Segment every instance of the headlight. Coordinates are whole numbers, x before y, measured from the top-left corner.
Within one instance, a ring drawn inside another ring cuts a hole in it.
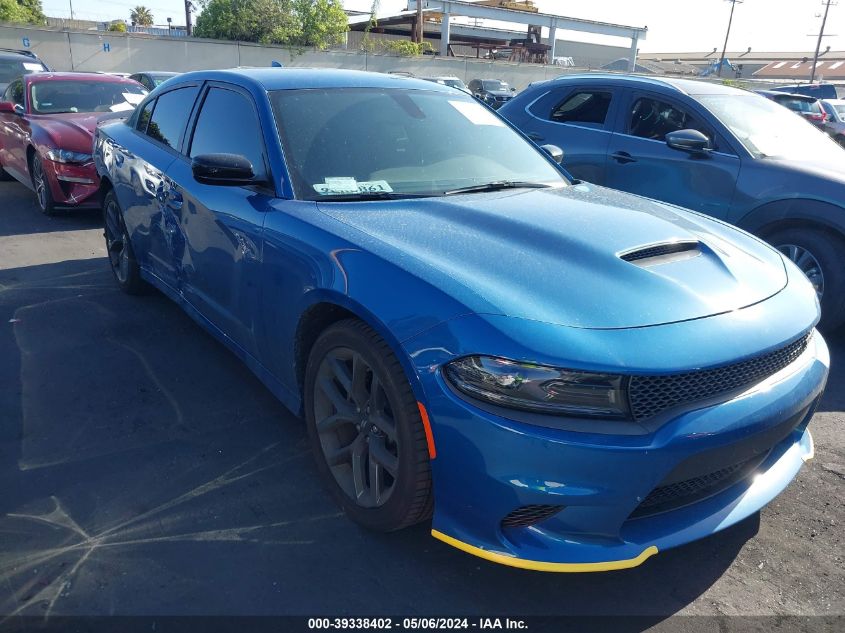
[[[545,366],[521,363],[501,358],[482,356],[470,356],[453,361],[445,366],[445,373],[451,383],[460,391],[466,394],[501,406],[555,415],[620,419],[629,418],[625,377],[615,375],[575,371]]]
[[[52,149],[47,152],[47,157],[52,161],[62,163],[82,164],[90,162],[92,159],[92,155],[63,149]]]

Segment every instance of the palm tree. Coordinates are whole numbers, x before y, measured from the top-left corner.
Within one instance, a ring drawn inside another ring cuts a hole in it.
[[[130,14],[130,18],[133,24],[140,26],[152,26],[154,21],[151,10],[141,5],[139,5],[132,9]]]

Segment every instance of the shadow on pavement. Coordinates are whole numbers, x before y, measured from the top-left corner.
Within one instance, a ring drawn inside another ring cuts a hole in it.
[[[102,212],[97,209],[67,209],[57,210],[54,216],[48,217],[42,214],[38,208],[33,193],[17,182],[2,182],[0,186],[0,197],[3,201],[0,205],[0,237],[17,235],[36,234],[92,229],[102,226]]]
[[[430,615],[463,614],[642,614],[659,620],[687,606],[719,579],[757,528],[756,516],[712,538],[656,556],[637,569],[603,574],[551,575],[506,568],[473,558],[431,538],[425,525],[389,535],[368,533],[342,517],[318,482],[302,423],[284,409],[242,364],[160,294],[131,298],[116,291],[105,260],[97,258],[0,272],[0,409],[0,540],[0,614],[245,615],[293,614]]]

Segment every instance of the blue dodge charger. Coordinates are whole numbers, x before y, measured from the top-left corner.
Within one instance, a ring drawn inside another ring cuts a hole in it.
[[[538,148],[497,115],[458,90],[419,80],[359,72],[267,69],[188,73],[154,90],[128,120],[99,128],[95,141],[109,258],[118,286],[134,295],[152,285],[171,298],[248,365],[287,408],[303,416],[325,485],[351,519],[384,532],[432,519],[432,535],[466,552],[506,565],[546,571],[598,571],[634,567],[658,552],[715,533],[757,511],[784,489],[814,452],[808,425],[823,390],[830,364],[826,345],[815,329],[820,311],[815,291],[796,265],[758,239],[707,216],[589,184],[573,184],[559,165],[556,147]]]

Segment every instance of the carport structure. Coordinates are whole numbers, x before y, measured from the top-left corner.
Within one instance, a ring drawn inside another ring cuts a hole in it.
[[[483,5],[459,0],[408,0],[408,11],[417,10],[417,1],[421,2],[423,12],[442,14],[441,24],[440,55],[447,56],[450,38],[450,17],[458,16],[545,27],[549,30],[550,58],[554,60],[558,29],[598,35],[626,38],[630,40],[629,71],[633,71],[636,63],[639,40],[646,38],[647,27],[634,27],[561,16],[552,14],[536,13]]]

